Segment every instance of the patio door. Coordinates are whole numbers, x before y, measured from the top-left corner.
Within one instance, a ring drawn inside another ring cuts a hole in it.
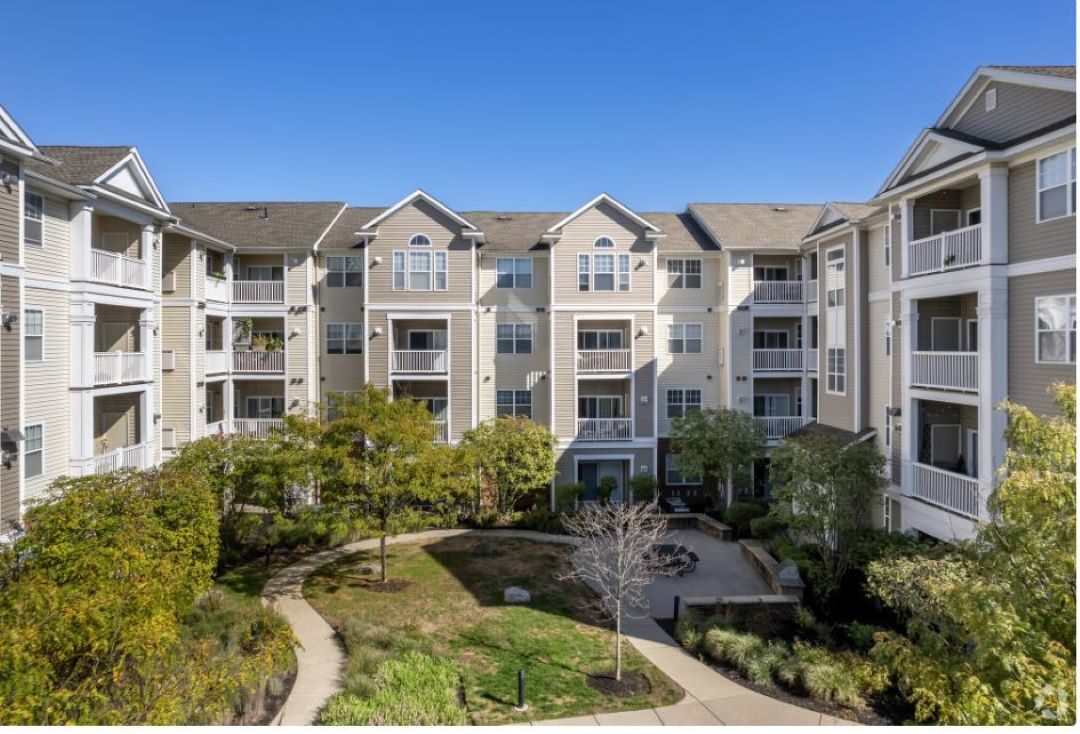
[[[247,399],[247,417],[261,419],[280,418],[284,411],[284,398],[269,396],[249,396]]]
[[[961,453],[961,426],[953,424],[939,424],[931,426],[931,464],[935,467],[948,470],[954,470],[956,466]]]
[[[611,496],[611,500],[618,500],[622,498],[623,487],[624,461],[590,461],[578,463],[578,481],[585,485],[584,501],[596,501],[598,497],[598,490],[605,477],[613,477],[616,482],[616,488]]]
[[[447,410],[448,402],[447,398],[423,398],[423,401],[433,417],[433,420],[446,422],[447,418]]]
[[[789,416],[789,396],[784,394],[767,394],[754,396],[754,415],[763,417],[776,416]]]
[[[408,349],[419,351],[444,350],[447,348],[446,330],[410,330],[408,333]]]
[[[974,478],[978,478],[978,455],[978,431],[974,429],[967,429],[966,434],[966,466],[968,471],[968,475]]]
[[[931,321],[931,347],[933,351],[946,351],[951,352],[960,351],[960,319],[948,317],[934,317]]]
[[[622,401],[622,396],[582,396],[578,398],[579,410],[578,418],[623,418]]]

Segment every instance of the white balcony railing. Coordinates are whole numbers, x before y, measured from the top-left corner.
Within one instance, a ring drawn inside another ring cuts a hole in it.
[[[393,350],[392,355],[392,368],[394,372],[415,373],[445,373],[447,369],[447,350]]]
[[[233,420],[234,433],[240,435],[261,439],[267,438],[273,432],[283,428],[283,419],[279,418],[237,418]]]
[[[930,503],[978,520],[981,501],[979,480],[962,474],[944,470],[925,464],[913,462],[912,491],[913,496]]]
[[[577,439],[589,441],[628,440],[633,439],[633,420],[629,418],[579,418],[577,426]]]
[[[91,253],[91,275],[93,280],[119,286],[147,289],[147,263],[143,260],[92,248]]]
[[[979,264],[982,258],[981,237],[983,225],[977,224],[910,242],[908,246],[908,272],[913,276]]]
[[[913,353],[912,385],[922,387],[970,392],[977,392],[979,385],[979,352],[964,352],[918,351]]]
[[[631,354],[629,349],[609,349],[607,350],[578,350],[577,355],[577,372],[627,372],[631,370]]]
[[[229,285],[226,279],[213,276],[207,275],[205,282],[205,298],[209,300],[225,303],[229,302]]]
[[[135,469],[140,470],[148,467],[147,461],[148,453],[146,444],[137,444],[94,456],[94,474],[102,474],[123,469]]]
[[[228,359],[227,352],[220,350],[208,350],[206,353],[206,363],[205,370],[207,374],[216,374],[228,371]]]
[[[109,385],[143,381],[148,380],[148,374],[146,354],[141,352],[125,352],[118,351],[114,352],[94,353],[94,385]]]
[[[215,436],[223,434],[226,432],[226,422],[222,420],[223,421],[215,421],[206,424],[206,436]]]
[[[803,283],[799,281],[755,281],[754,288],[754,302],[760,304],[787,304],[803,303]]]
[[[766,438],[769,440],[777,440],[787,436],[803,427],[807,419],[800,416],[755,416],[755,420],[759,422],[765,429]]]
[[[235,280],[233,284],[233,302],[238,303],[252,303],[256,304],[267,303],[273,304],[278,303],[284,303],[284,281],[263,281]]]
[[[819,358],[818,349],[807,349],[807,369],[816,373],[819,369]]]
[[[254,372],[265,373],[284,372],[285,356],[284,351],[256,351],[233,351],[233,370],[237,372]]]
[[[448,423],[444,420],[433,420],[434,437],[434,441],[440,443],[448,443]]]
[[[802,369],[803,361],[803,351],[799,349],[753,349],[753,368],[757,371],[797,371]]]
[[[815,279],[807,282],[806,289],[806,301],[810,303],[817,302],[818,300],[818,281]]]

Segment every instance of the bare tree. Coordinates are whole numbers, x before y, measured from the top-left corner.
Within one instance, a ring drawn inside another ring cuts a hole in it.
[[[578,543],[573,558],[573,571],[560,576],[560,580],[574,579],[582,581],[598,594],[597,607],[601,615],[615,622],[616,646],[615,680],[622,681],[622,621],[624,617],[641,617],[647,615],[648,605],[646,589],[655,576],[678,570],[673,558],[662,556],[658,551],[667,529],[667,524],[655,503],[633,505],[621,502],[586,506],[579,512],[565,519],[564,524],[569,534],[578,538]]]

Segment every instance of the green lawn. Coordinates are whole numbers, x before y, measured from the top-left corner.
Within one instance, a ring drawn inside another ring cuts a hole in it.
[[[596,622],[585,608],[593,594],[579,582],[558,581],[555,576],[569,568],[569,547],[507,538],[490,538],[496,556],[474,556],[470,551],[478,540],[464,537],[390,547],[389,576],[410,582],[405,589],[393,593],[371,590],[369,577],[359,574],[359,565],[377,563],[377,552],[361,553],[322,568],[305,582],[304,596],[344,637],[351,656],[347,689],[361,696],[371,687],[366,681],[373,666],[371,658],[395,657],[402,647],[421,647],[426,652],[455,661],[460,668],[464,704],[473,723],[500,724],[672,704],[681,698],[683,691],[628,645],[624,645],[624,667],[644,673],[653,685],[650,694],[619,699],[589,688],[586,675],[613,669],[614,640],[611,629]],[[531,592],[533,601],[527,606],[506,606],[501,599],[504,588],[511,585],[521,586]],[[526,670],[528,713],[515,714],[517,670]]]

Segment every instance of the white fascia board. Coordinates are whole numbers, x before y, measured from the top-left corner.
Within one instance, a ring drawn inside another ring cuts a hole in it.
[[[231,244],[212,236],[186,226],[181,223],[168,224],[165,230],[198,240],[204,243],[227,249],[231,252],[235,251],[236,247]]]
[[[0,131],[3,131],[8,137],[12,138],[22,147],[26,149],[28,155],[41,155],[37,147],[25,132],[6,111],[4,107],[0,104]]]
[[[132,147],[129,153],[94,180],[93,184],[102,184],[109,178],[122,168],[132,163],[138,176],[149,191],[154,202],[162,212],[171,213],[165,200],[143,160],[136,147]]]
[[[961,105],[976,86],[983,86],[992,81],[1063,91],[1076,92],[1075,79],[1050,76],[1031,72],[979,67],[972,75],[939,118],[934,127],[949,127],[966,112],[970,104]]]
[[[319,246],[325,237],[341,217],[347,208],[347,203],[343,203],[341,208],[328,225],[319,236],[316,240],[313,246],[313,252],[319,252]]]
[[[68,184],[32,170],[24,169],[25,178],[33,183],[34,187],[43,189],[69,200],[88,200],[96,198],[95,194],[82,188]]]
[[[121,195],[97,185],[91,185],[85,189],[95,194],[100,200],[109,200],[118,204],[151,216],[156,219],[164,220],[175,223],[179,223],[179,218],[173,215],[168,210],[158,209],[129,197]]]
[[[416,189],[415,191],[373,219],[362,227],[363,231],[375,228],[377,224],[409,204],[419,199],[423,199],[462,226],[470,230],[478,230],[475,226],[441,202],[421,189]]]
[[[567,224],[577,218],[585,212],[602,202],[607,203],[649,231],[659,233],[661,230],[634,212],[629,208],[606,193],[601,193],[559,222],[548,229],[548,233],[554,233],[561,229]]]
[[[932,143],[953,148],[957,151],[955,157],[968,153],[975,154],[985,151],[984,147],[971,143],[964,142],[951,137],[939,134],[930,129],[925,129],[891,173],[883,185],[874,196],[870,203],[874,202],[885,193],[891,191],[909,170],[910,166],[927,146]]]

